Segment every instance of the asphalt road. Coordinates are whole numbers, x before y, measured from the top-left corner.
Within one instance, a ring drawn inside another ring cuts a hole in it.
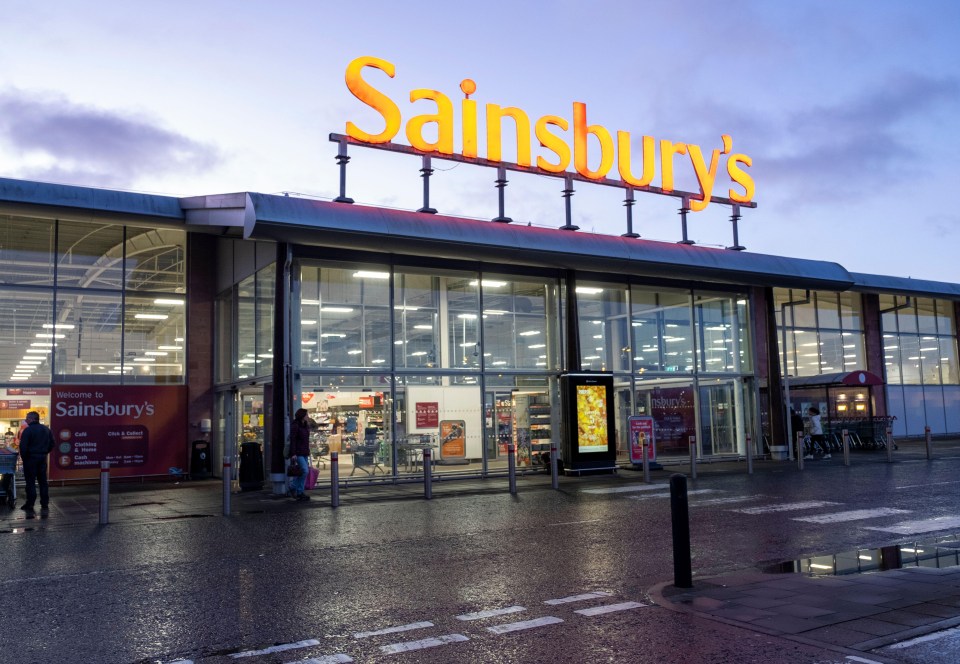
[[[619,476],[523,492],[461,494],[453,482],[435,486],[434,499],[355,503],[333,510],[317,501],[263,514],[84,527],[44,528],[0,534],[5,563],[0,578],[7,609],[0,649],[10,662],[244,662],[684,662],[845,662],[843,654],[652,606],[646,591],[673,576],[668,486],[648,487],[634,473]],[[800,475],[789,467],[751,476],[736,474],[703,477],[688,484],[695,579],[809,556],[913,541],[915,535],[876,529],[960,514],[960,458],[894,464],[822,465]],[[880,508],[884,513],[824,523],[796,519]],[[916,661],[908,650],[884,652],[886,658]],[[955,532],[943,530],[923,534],[925,538]]]

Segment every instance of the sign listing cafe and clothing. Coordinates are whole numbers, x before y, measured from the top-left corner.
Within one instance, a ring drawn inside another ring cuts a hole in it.
[[[642,136],[642,155],[634,162],[631,133],[624,131],[611,132],[602,125],[588,125],[586,103],[573,102],[572,121],[557,115],[544,115],[533,123],[522,109],[490,103],[485,104],[486,162],[503,163],[502,126],[504,118],[511,118],[516,129],[516,165],[551,175],[566,173],[571,163],[579,175],[590,180],[605,181],[615,162],[622,186],[667,194],[675,190],[675,158],[682,155],[688,158],[700,190],[689,202],[691,211],[703,211],[710,203],[718,179],[721,156],[726,156],[725,170],[730,182],[727,192],[730,203],[754,207],[755,182],[746,169],[752,166],[751,156],[733,152],[733,138],[725,134],[721,136],[722,147],[711,150],[707,160],[700,145]],[[409,102],[431,101],[436,112],[414,115],[406,120],[405,133],[410,146],[425,154],[454,155],[455,125],[459,124],[461,133],[461,157],[479,161],[478,103],[469,96],[478,90],[474,81],[465,78],[459,86],[465,97],[460,102],[459,118],[455,118],[454,104],[448,96],[436,90],[420,88],[409,90]],[[362,77],[365,68],[379,70],[392,79],[396,74],[395,64],[379,58],[365,55],[350,62],[346,70],[346,84],[351,93],[381,116],[385,126],[378,132],[367,131],[351,121],[346,122],[346,136],[356,141],[373,145],[390,143],[400,132],[404,117],[397,103]],[[590,169],[588,150],[591,135],[599,145],[599,166]],[[532,134],[546,153],[532,158]],[[426,125],[435,125],[436,140],[430,141],[423,136]],[[657,149],[659,143],[659,187],[650,186],[657,173]],[[640,163],[642,167],[638,176],[634,170]],[[569,135],[572,129],[572,149]]]

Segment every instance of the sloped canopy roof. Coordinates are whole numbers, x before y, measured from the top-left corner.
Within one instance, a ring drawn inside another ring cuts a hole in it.
[[[791,378],[789,384],[791,388],[800,387],[829,386],[878,386],[884,384],[883,379],[879,376],[871,372],[861,371],[844,372]]]

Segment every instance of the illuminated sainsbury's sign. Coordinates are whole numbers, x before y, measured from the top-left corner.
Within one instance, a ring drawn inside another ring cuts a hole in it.
[[[688,157],[700,189],[699,200],[690,199],[690,210],[700,211],[708,206],[716,184],[721,155],[726,155],[726,173],[730,180],[728,192],[730,203],[752,206],[755,189],[753,178],[744,168],[753,166],[749,155],[732,152],[733,139],[728,135],[721,136],[722,147],[711,151],[708,164],[699,145],[642,136],[641,175],[634,173],[630,132],[617,130],[616,137],[602,125],[587,125],[587,109],[585,103],[573,102],[572,123],[558,115],[543,115],[533,125],[532,133],[546,153],[535,158],[535,169],[548,174],[561,174],[567,171],[572,161],[575,171],[589,180],[604,181],[616,162],[619,177],[625,187],[648,188],[664,194],[674,191],[674,160],[677,155]],[[391,142],[400,131],[403,120],[400,108],[395,101],[362,78],[364,68],[378,69],[393,79],[396,73],[395,65],[385,60],[363,55],[347,65],[346,86],[361,101],[379,113],[385,124],[379,133],[370,133],[349,120],[346,124],[346,136],[363,143],[380,144]],[[436,90],[417,88],[409,92],[410,103],[428,99],[436,105],[436,112],[415,115],[406,120],[405,133],[411,146],[420,152],[454,156],[455,111],[453,101],[446,95]],[[530,119],[522,109],[490,103],[485,105],[486,133],[486,161],[502,162],[502,120],[510,117],[516,129],[517,166],[534,168]],[[460,86],[465,98],[460,101],[461,156],[468,159],[479,158],[478,102],[468,97],[477,90],[474,81],[465,78]],[[588,138],[592,135],[600,145],[600,164],[592,170],[588,163]],[[436,141],[429,141],[423,136],[424,126],[436,124]],[[659,146],[659,188],[650,187],[657,172],[657,142]],[[572,128],[572,148],[568,137]]]

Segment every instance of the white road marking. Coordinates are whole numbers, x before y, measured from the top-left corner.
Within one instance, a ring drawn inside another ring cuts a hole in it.
[[[612,596],[612,593],[603,591],[596,591],[598,592],[593,592],[544,601],[545,604],[550,605],[556,605],[582,601],[592,599],[603,598]]]
[[[250,651],[246,651],[238,653],[230,654],[229,657],[234,659],[275,653],[307,647],[319,645],[319,641],[315,639],[310,639],[297,642],[272,646],[261,650]]]
[[[626,496],[630,499],[637,500],[643,500],[657,498],[670,498],[671,494],[667,491],[662,493],[647,494],[632,496]],[[711,493],[716,493],[718,490],[710,489],[701,489],[699,490],[693,490],[687,491],[687,495],[693,495]]]
[[[562,619],[551,616],[525,621],[492,626],[485,628],[496,634],[501,634],[535,628],[552,624],[565,622]]]
[[[620,611],[636,608],[645,607],[650,605],[632,601],[627,602],[578,610],[573,612],[586,616],[595,616]]]
[[[551,525],[576,525],[580,524],[589,523],[599,522],[604,519],[592,519],[590,520],[586,520],[570,522],[561,522]]]
[[[879,527],[866,527],[866,529],[887,532],[891,532],[903,535],[908,535],[918,533],[923,533],[947,529],[952,529],[960,527],[960,517],[936,517],[930,519],[900,522],[889,526]]]
[[[740,508],[731,511],[754,515],[758,514],[809,509],[831,505],[835,505],[839,503],[825,501],[806,501],[794,503],[785,503],[747,508]]]
[[[857,656],[849,655],[844,659],[854,662],[859,662],[865,664],[882,664],[875,660],[868,659]]]
[[[912,511],[890,508],[877,508],[873,509],[864,509],[801,517],[795,517],[791,520],[822,524],[843,522],[867,519],[898,514],[910,513]]]
[[[609,494],[656,490],[661,490],[665,488],[669,488],[669,485],[663,484],[640,484],[636,485],[630,485],[617,487],[594,489],[586,489],[581,491],[582,493],[597,494]]]
[[[525,607],[519,606],[513,606],[504,608],[469,613],[456,616],[457,619],[463,621],[470,621],[520,612],[526,610]]]
[[[960,629],[959,627],[953,628],[915,638],[897,643],[887,647],[887,650],[905,649],[923,643],[933,641],[946,637],[951,637],[956,636]]]
[[[761,494],[756,495],[707,499],[694,501],[698,505],[717,505],[729,503],[743,502],[753,500],[758,500],[766,498],[766,496]]]
[[[380,650],[386,654],[394,654],[441,646],[458,642],[464,642],[470,639],[462,634],[450,634],[444,636],[429,638],[411,642],[391,644],[380,647]]]
[[[380,630],[356,633],[352,635],[356,639],[360,639],[369,637],[397,633],[435,626],[432,622],[426,621],[404,625],[385,628]]]
[[[292,662],[290,664],[343,664],[355,662],[352,658],[345,654],[336,654],[332,655],[329,655]]]
[[[924,484],[912,485],[907,485],[903,486],[895,487],[896,490],[915,488],[924,488],[930,486],[953,484],[960,483],[960,480],[956,481],[948,481],[928,483]]]

